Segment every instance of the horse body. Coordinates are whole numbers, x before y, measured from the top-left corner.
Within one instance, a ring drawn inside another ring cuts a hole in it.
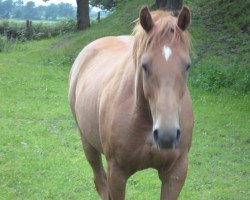
[[[101,106],[110,104],[109,108],[113,108],[112,104],[117,93],[112,95],[111,92],[117,92],[118,88],[121,83],[121,79],[119,75],[125,70],[132,67],[119,68],[121,62],[127,62],[127,48],[123,41],[115,37],[107,37],[95,41],[83,49],[72,68],[71,74],[72,79],[71,80],[72,83],[70,91],[70,100],[74,106],[72,111],[75,113],[77,121],[79,121],[78,125],[87,140],[98,150],[103,153],[102,135],[106,135],[101,133],[105,130],[100,122],[106,118],[103,116],[108,114],[104,112],[109,110]],[[75,72],[75,76],[72,76]]]
[[[193,124],[193,117],[188,88],[184,87],[178,107],[179,128],[181,131],[181,137],[178,143],[173,143],[174,148],[161,149],[161,142],[157,146],[155,132],[152,134],[155,124],[156,118],[152,113],[152,107],[143,92],[143,76],[141,71],[136,67],[136,63],[133,57],[133,48],[135,45],[135,38],[132,36],[120,36],[118,37],[107,37],[94,41],[84,48],[77,58],[71,70],[70,77],[69,100],[72,111],[80,131],[85,154],[94,172],[94,179],[96,187],[102,199],[110,199],[117,200],[124,199],[126,180],[136,171],[148,168],[154,168],[158,170],[162,185],[161,199],[173,199],[177,198],[186,177],[187,165],[187,154],[191,144],[191,139]],[[101,153],[105,154],[108,164],[108,170],[107,177],[102,165],[101,158]]]

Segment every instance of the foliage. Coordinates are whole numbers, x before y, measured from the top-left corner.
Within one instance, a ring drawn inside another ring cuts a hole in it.
[[[5,36],[10,40],[11,38],[16,39],[14,38],[22,39],[24,37],[25,33],[25,23],[19,23],[11,22],[7,20],[1,20],[0,23],[0,35],[4,35]]]
[[[76,10],[71,4],[67,3],[51,4],[47,6],[40,6],[36,7],[34,2],[32,1],[28,1],[25,5],[23,1],[24,0],[6,0],[4,1],[0,0],[0,17],[9,19],[10,18],[26,19],[33,20],[40,20],[45,19],[49,20],[62,19],[74,19],[76,15]]]
[[[33,39],[38,40],[52,37],[60,35],[67,32],[72,32],[76,30],[75,24],[75,20],[64,20],[66,21],[62,21],[54,23],[34,22],[33,23]],[[10,40],[18,40],[23,41],[27,40],[28,34],[27,36],[26,30],[26,26],[25,22],[15,21],[1,20],[0,23],[0,35],[4,35],[5,36]]]
[[[10,48],[12,44],[11,41],[8,40],[6,36],[1,36],[0,34],[0,52],[6,51]]]
[[[166,7],[167,9],[172,11],[177,12],[176,14],[175,12],[176,16],[178,12],[182,7],[183,5],[183,0],[155,0],[155,4],[152,6],[155,8],[162,8]]]
[[[235,65],[232,62],[231,65],[226,65],[228,61],[224,59],[217,56],[212,55],[208,55],[200,61],[195,67],[195,68],[192,72],[192,85],[196,87],[200,87],[207,91],[211,91],[215,93],[220,91],[220,89],[227,88],[233,89],[235,94],[244,94],[250,91],[250,79],[249,74],[250,76],[250,69],[241,66]]]
[[[39,23],[35,26],[33,28],[34,33],[33,39],[39,40],[42,39],[53,37],[69,32],[72,32],[76,30],[75,23],[75,21],[73,20],[66,20],[68,21],[63,21],[55,23],[56,24],[51,23],[49,24],[43,23]]]
[[[100,8],[104,10],[104,9],[107,10],[111,10],[115,8],[117,1],[115,0],[90,0],[90,4],[93,6],[99,7]]]
[[[125,0],[121,1],[123,0],[90,0],[90,5],[101,8],[103,10],[109,10],[107,11],[113,10],[119,5],[126,3],[127,0],[123,1]]]
[[[4,17],[9,18],[11,14],[11,12],[14,6],[14,4],[13,0],[6,0],[4,1],[0,0],[0,17]]]

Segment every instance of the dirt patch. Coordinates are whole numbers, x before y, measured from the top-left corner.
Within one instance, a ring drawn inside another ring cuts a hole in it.
[[[59,48],[62,46],[66,44],[70,41],[71,38],[72,40],[73,36],[72,35],[68,35],[66,36],[57,42],[51,45],[51,48],[56,48],[54,49]]]

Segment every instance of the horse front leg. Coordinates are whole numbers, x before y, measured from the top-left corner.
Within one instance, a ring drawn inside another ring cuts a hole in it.
[[[115,162],[117,161],[110,160],[112,161],[108,161],[108,167],[107,174],[108,186],[110,198],[112,200],[124,200],[125,198],[125,194],[126,184],[128,177],[125,173],[125,171]]]
[[[187,173],[188,161],[187,154],[185,154],[178,160],[176,162],[168,172],[167,169],[162,169],[158,171],[159,175],[159,179],[160,178],[162,182],[161,191],[161,200],[177,200],[180,192],[184,184],[186,177]]]
[[[108,188],[107,184],[107,180],[105,171],[103,167],[101,155],[101,153],[99,152],[82,137],[82,142],[85,155],[92,168],[94,177],[94,181],[96,189],[100,196],[102,200],[109,200]]]

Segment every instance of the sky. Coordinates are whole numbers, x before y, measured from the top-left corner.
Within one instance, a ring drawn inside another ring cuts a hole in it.
[[[50,0],[45,3],[43,0],[24,0],[25,5],[28,1],[32,1],[35,2],[36,6],[41,5],[48,5],[52,3],[58,4],[62,2],[63,3],[69,3],[73,5],[75,8],[76,6],[76,0]]]

